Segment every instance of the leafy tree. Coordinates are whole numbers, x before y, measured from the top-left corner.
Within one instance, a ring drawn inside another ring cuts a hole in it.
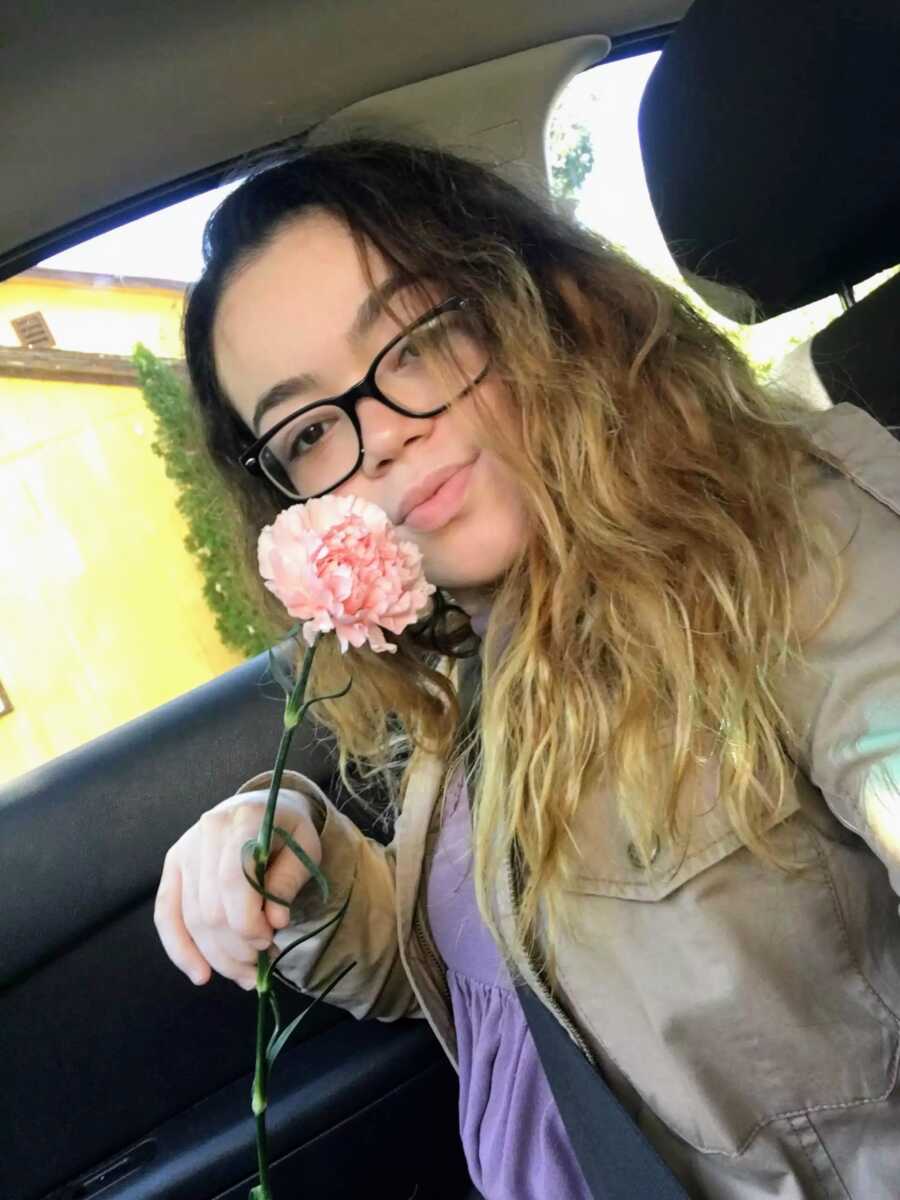
[[[551,191],[558,198],[570,199],[575,197],[594,165],[593,148],[589,132],[581,124],[568,120],[564,122],[554,118],[551,123],[548,139],[548,151],[551,173]]]
[[[279,637],[254,597],[252,584],[241,565],[239,549],[242,535],[237,507],[212,463],[204,445],[199,414],[190,399],[188,389],[180,374],[139,343],[132,357],[145,401],[156,422],[156,438],[150,448],[163,459],[167,476],[173,480],[179,493],[175,504],[189,527],[183,544],[198,563],[203,576],[203,594],[215,618],[216,629],[225,645],[249,657],[262,653]]]

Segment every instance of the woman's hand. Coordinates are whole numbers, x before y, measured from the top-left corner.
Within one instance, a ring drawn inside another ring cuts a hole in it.
[[[167,852],[155,903],[154,922],[164,948],[172,962],[197,984],[207,983],[213,970],[250,990],[256,986],[256,955],[271,946],[274,931],[289,924],[288,908],[261,897],[246,880],[241,866],[241,848],[247,841],[255,839],[262,823],[266,802],[235,795],[204,814]],[[312,860],[318,864],[323,852],[306,797],[297,792],[280,790],[274,823],[288,831]],[[281,839],[274,835],[265,882],[266,891],[292,902],[311,875],[289,848],[273,849]]]

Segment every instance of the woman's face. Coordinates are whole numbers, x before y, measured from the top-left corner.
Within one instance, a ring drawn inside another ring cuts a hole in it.
[[[408,289],[396,292],[389,301],[401,324],[382,313],[360,337],[348,336],[369,289],[351,235],[339,221],[322,210],[314,210],[288,225],[232,279],[222,295],[213,331],[213,351],[221,385],[249,429],[260,435],[300,406],[340,394],[363,377],[378,352],[407,324],[450,295],[432,283],[432,303]],[[415,418],[394,411],[373,398],[363,398],[357,405],[365,455],[358,471],[335,490],[336,494],[353,494],[381,506],[401,534],[419,546],[427,579],[447,590],[472,613],[482,610],[480,589],[498,579],[525,541],[525,512],[513,474],[478,441],[470,397],[433,417]],[[429,506],[406,516],[409,490],[435,472],[452,467],[462,468]],[[489,373],[479,385],[479,403],[499,421],[509,414],[509,392]],[[275,386],[304,375],[315,377],[300,394],[283,399],[263,413],[257,430],[252,422],[258,401]],[[370,254],[375,285],[383,283],[391,272],[375,251]]]

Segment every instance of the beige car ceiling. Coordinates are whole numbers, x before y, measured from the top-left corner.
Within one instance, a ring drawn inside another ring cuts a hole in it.
[[[688,0],[391,0],[109,0],[34,1],[7,7],[0,35],[0,145],[3,185],[0,191],[0,278],[76,241],[219,181],[223,169],[246,153],[299,136],[360,101],[371,101],[354,119],[383,118],[483,152],[505,163],[524,162],[533,173],[542,170],[542,128],[548,105],[570,76],[606,56],[609,38],[667,25],[683,16]]]

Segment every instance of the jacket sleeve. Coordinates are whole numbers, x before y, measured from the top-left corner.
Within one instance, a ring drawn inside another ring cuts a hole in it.
[[[836,446],[849,463],[849,476],[824,466],[809,496],[835,530],[845,576],[841,596],[829,619],[805,646],[806,667],[786,681],[779,698],[803,736],[799,765],[821,792],[836,817],[864,840],[885,864],[894,890],[900,896],[900,443],[885,428],[853,405],[840,405],[832,427]],[[824,613],[827,578],[823,567],[818,577],[808,576],[798,597],[802,617]]]
[[[329,995],[327,1001],[345,1009],[358,1018],[371,1017],[386,1021],[422,1015],[400,958],[395,907],[395,859],[393,843],[386,847],[365,836],[347,816],[341,813],[314,782],[300,773],[285,770],[280,791],[297,792],[308,801],[323,846],[322,869],[331,887],[326,902],[312,880],[301,890],[293,910],[300,918],[275,933],[274,940],[278,952],[334,917],[350,893],[348,906],[341,920],[292,950],[279,964],[276,972],[310,995],[318,994],[330,979],[352,962],[356,964]],[[236,794],[265,805],[272,773],[267,771],[245,782]]]

